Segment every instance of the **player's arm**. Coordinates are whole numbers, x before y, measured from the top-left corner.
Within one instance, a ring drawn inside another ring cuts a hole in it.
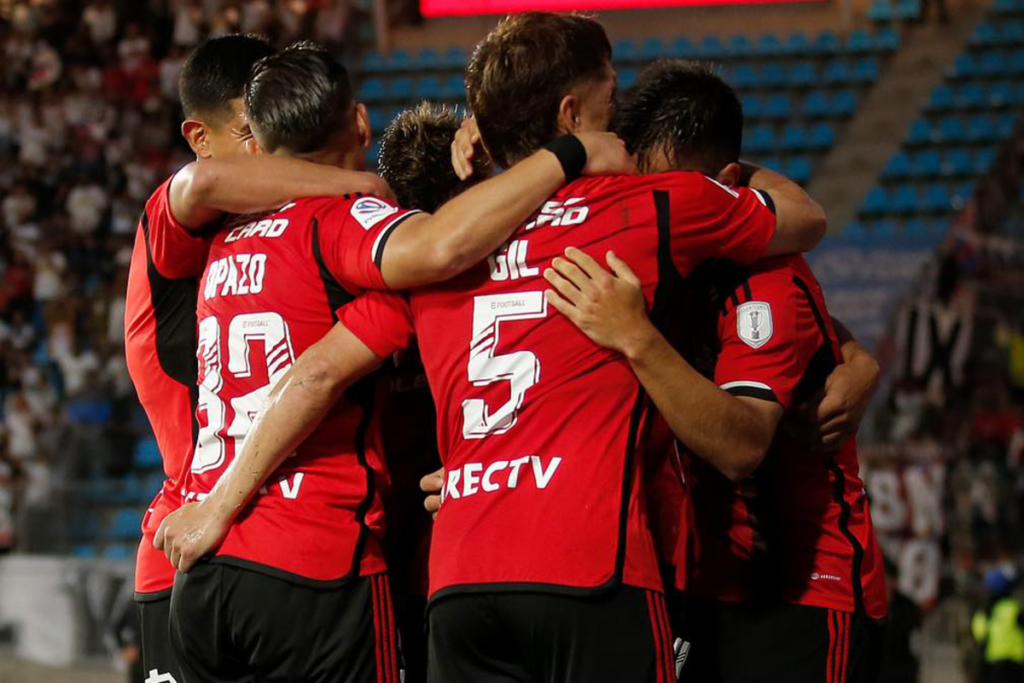
[[[628,359],[634,372],[676,436],[690,449],[731,479],[738,480],[749,476],[763,459],[773,439],[784,410],[778,402],[731,395],[696,371],[668,342],[648,319],[639,280],[625,263],[609,252],[608,263],[614,276],[581,251],[569,248],[564,259],[556,259],[544,275],[555,289],[545,292],[549,303],[568,317],[596,343],[620,352]]]
[[[773,203],[776,216],[775,230],[764,255],[769,256],[810,251],[823,239],[827,230],[827,219],[823,208],[803,190],[800,185],[780,174],[765,168],[742,163],[740,184],[763,191],[769,195]]]
[[[825,381],[824,395],[820,399],[801,406],[786,418],[786,427],[791,434],[810,444],[828,450],[837,449],[856,434],[871,402],[880,385],[880,368],[877,361],[853,336],[839,320],[832,318],[832,324],[841,345],[843,363],[837,366]]]
[[[387,197],[392,194],[385,181],[373,174],[352,171],[287,157],[268,155],[238,155],[230,157],[198,160],[187,165],[175,174],[169,189],[170,209],[175,219],[185,228],[198,229],[226,213],[240,214],[264,212],[274,209],[295,198],[336,195],[359,192]]]
[[[566,174],[558,157],[550,151],[541,150],[499,175],[473,187],[445,204],[433,215],[419,214],[397,225],[379,248],[381,275],[390,289],[405,289],[451,278],[481,261],[500,247],[523,222],[552,194],[566,182]],[[587,152],[583,173],[589,175],[636,173],[635,166],[621,140],[611,133],[586,133],[576,136]]]

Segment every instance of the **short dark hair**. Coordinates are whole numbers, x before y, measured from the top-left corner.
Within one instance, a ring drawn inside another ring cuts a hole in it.
[[[273,54],[275,50],[268,42],[259,36],[248,34],[234,34],[206,40],[193,50],[185,62],[179,80],[179,95],[186,119],[201,116],[214,117],[224,114],[230,114],[230,101],[242,97],[253,65],[261,59]]]
[[[378,171],[395,193],[398,204],[406,208],[418,209],[432,213],[445,202],[487,176],[487,164],[479,158],[474,160],[475,171],[469,180],[463,181],[457,176],[451,163],[451,142],[462,124],[463,116],[451,108],[423,102],[415,108],[403,111],[392,121],[381,138]]]
[[[507,167],[537,150],[555,138],[558,130],[557,118],[560,101],[574,85],[585,79],[599,77],[611,56],[611,47],[603,27],[590,17],[544,12],[525,12],[507,17],[478,44],[467,69],[466,84],[469,106],[476,118],[483,139],[494,161],[502,167]]]
[[[663,151],[674,164],[684,159],[705,173],[714,175],[726,165],[739,160],[742,143],[743,116],[742,105],[730,86],[705,65],[678,60],[663,60],[655,63],[643,71],[627,94],[618,111],[618,133],[624,140],[630,153],[635,155],[642,171],[648,168],[657,152]]]
[[[322,149],[332,136],[347,129],[353,122],[353,93],[346,68],[326,49],[309,42],[301,42],[260,60],[254,66],[245,91],[245,109],[253,134],[268,153],[283,148],[295,154],[303,154]]]

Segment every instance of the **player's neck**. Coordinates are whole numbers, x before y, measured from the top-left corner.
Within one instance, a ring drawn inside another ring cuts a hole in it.
[[[305,160],[314,163],[341,168],[348,170],[362,170],[360,163],[362,156],[362,150],[358,148],[352,149],[350,145],[349,147],[343,148],[326,149],[304,154],[300,154],[292,155]]]

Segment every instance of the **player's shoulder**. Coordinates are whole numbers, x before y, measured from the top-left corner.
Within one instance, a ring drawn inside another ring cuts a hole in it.
[[[759,290],[766,296],[770,296],[780,299],[788,298],[799,295],[803,290],[801,283],[806,284],[805,272],[810,272],[802,255],[783,255],[764,258],[747,267],[747,284],[750,288]]]

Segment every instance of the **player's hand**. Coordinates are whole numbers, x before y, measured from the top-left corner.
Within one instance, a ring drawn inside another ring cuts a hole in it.
[[[203,503],[187,503],[164,519],[157,531],[154,540],[154,547],[159,550],[163,550],[172,565],[179,571],[187,573],[199,559],[215,550],[223,541],[230,527],[230,521],[214,513],[213,509]]]
[[[587,162],[583,171],[584,175],[592,176],[599,175],[636,175],[638,171],[634,160],[627,151],[624,141],[615,134],[607,132],[589,132],[575,134],[587,151]]]
[[[423,492],[428,494],[424,501],[424,505],[427,510],[435,519],[441,505],[441,493],[444,482],[444,469],[442,468],[423,477],[420,481],[420,487]]]
[[[823,450],[837,450],[856,434],[879,384],[880,371],[877,362],[865,351],[854,355],[835,368],[826,380],[823,397],[798,407],[789,426],[790,433]]]
[[[484,154],[482,146],[482,139],[474,116],[464,120],[451,145],[451,155],[453,167],[458,178],[464,181],[472,176],[474,172],[473,160],[479,154]]]
[[[374,195],[393,203],[396,202],[396,197],[388,182],[378,175],[367,172],[359,173],[361,181],[365,183],[365,188],[356,191]]]
[[[565,250],[565,258],[554,258],[551,268],[545,270],[544,277],[554,289],[545,291],[546,299],[554,308],[565,315],[595,343],[628,355],[653,328],[647,316],[646,305],[640,281],[626,263],[609,251],[606,256],[611,273],[582,251],[571,247]]]

